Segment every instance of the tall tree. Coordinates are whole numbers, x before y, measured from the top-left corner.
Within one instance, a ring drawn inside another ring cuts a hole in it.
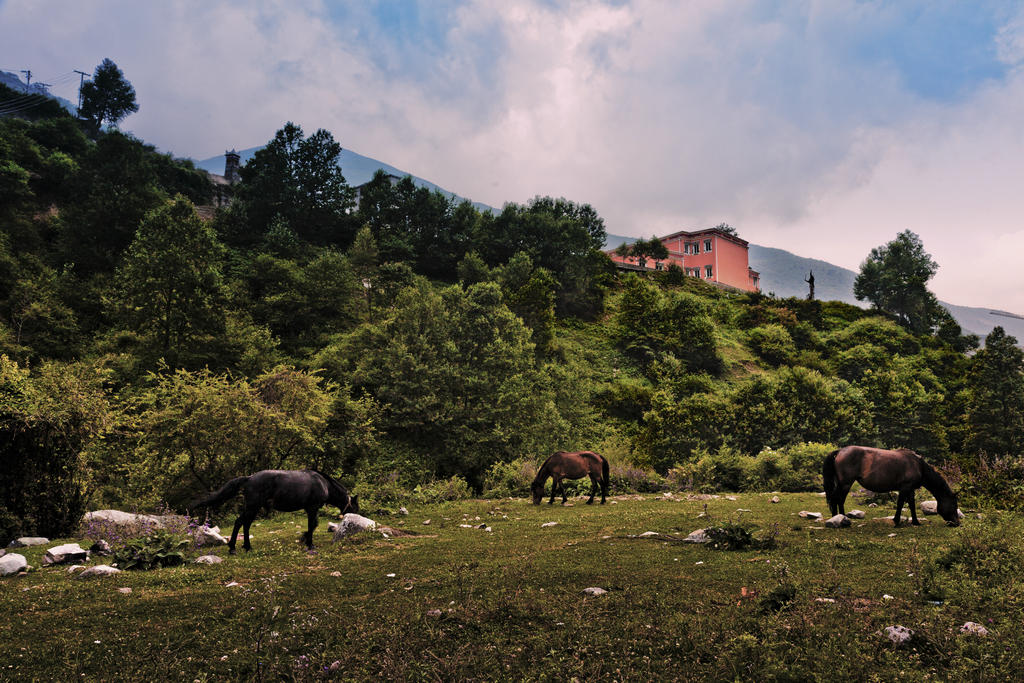
[[[212,229],[198,217],[192,204],[180,195],[172,202],[149,213],[142,222],[118,272],[119,302],[126,321],[137,329],[152,336],[161,354],[172,362],[194,342],[201,340],[206,335],[216,333],[223,325],[221,261],[222,249]]]
[[[973,450],[996,454],[1024,455],[1024,351],[1018,347],[1016,338],[1006,334],[1002,327],[997,326],[986,338],[984,347],[973,357],[969,374],[970,396],[967,407],[969,430],[965,445]]]
[[[278,216],[298,235],[308,241],[320,244],[339,244],[347,247],[352,238],[347,212],[351,207],[353,194],[346,182],[338,162],[342,148],[328,131],[320,129],[307,138],[299,125],[288,122],[263,149],[259,150],[241,170],[242,181],[237,190],[237,198],[249,221],[252,235],[256,238],[265,234]]]
[[[104,122],[115,126],[128,115],[139,110],[134,88],[114,62],[107,57],[95,70],[92,80],[82,85],[81,92],[81,107],[78,114],[87,122],[89,128],[94,134],[98,132]]]
[[[929,334],[940,320],[942,308],[935,297],[927,288],[927,283],[938,269],[938,265],[925,250],[919,236],[907,229],[886,245],[874,248],[867,259],[862,263],[860,272],[854,281],[854,295],[859,300],[869,300],[877,309],[895,316],[900,323],[912,332],[919,334]]]

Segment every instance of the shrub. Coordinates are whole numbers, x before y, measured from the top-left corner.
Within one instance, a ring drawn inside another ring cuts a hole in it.
[[[696,458],[685,463],[676,465],[669,471],[669,480],[682,489],[706,492],[723,491],[738,491],[745,488],[747,474],[742,455],[737,450],[724,446],[713,452],[699,452]]]
[[[189,544],[189,540],[164,529],[158,529],[148,535],[129,540],[119,547],[113,550],[113,559],[114,565],[123,570],[139,569],[148,570],[169,566],[181,565],[185,558],[185,550]]]
[[[749,490],[767,491],[774,490],[788,492],[819,491],[822,486],[821,466],[824,458],[836,447],[830,444],[808,443],[799,443],[776,450],[765,448],[756,456],[746,461],[746,485]]]
[[[483,495],[488,498],[521,497],[530,495],[530,486],[536,475],[537,466],[525,459],[521,458],[508,462],[497,462],[493,464],[486,474],[484,480]]]
[[[759,356],[769,363],[776,366],[790,363],[796,354],[797,350],[790,333],[783,326],[776,324],[771,324],[752,328],[747,335],[748,344]]]
[[[428,504],[469,499],[472,495],[472,491],[465,479],[457,474],[447,479],[440,479],[416,486],[413,492],[414,499],[423,504]]]

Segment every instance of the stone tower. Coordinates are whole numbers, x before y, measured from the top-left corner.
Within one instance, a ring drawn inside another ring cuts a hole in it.
[[[225,169],[224,176],[228,183],[233,184],[240,180],[240,175],[239,171],[240,165],[240,155],[234,149],[225,152]]]

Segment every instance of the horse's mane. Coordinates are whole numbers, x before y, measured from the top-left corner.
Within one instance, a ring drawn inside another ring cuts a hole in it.
[[[918,454],[918,459],[921,467],[922,475],[922,484],[927,490],[937,497],[953,497],[953,492],[943,477],[929,464]]]

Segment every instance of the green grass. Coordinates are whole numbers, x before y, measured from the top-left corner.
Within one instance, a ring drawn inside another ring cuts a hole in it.
[[[0,581],[0,606],[6,623],[0,643],[0,680],[321,680],[464,680],[650,680],[1006,680],[1016,677],[1024,647],[1018,624],[1024,595],[1019,569],[1024,523],[991,510],[981,519],[970,513],[960,529],[948,528],[932,516],[920,527],[894,529],[889,521],[871,519],[892,514],[892,507],[866,508],[868,519],[838,531],[796,517],[801,508],[826,512],[823,498],[813,494],[780,494],[781,504],[770,504],[771,494],[737,494],[736,499],[676,500],[624,497],[606,506],[531,506],[526,500],[472,501],[410,509],[410,516],[381,518],[379,522],[420,535],[387,539],[369,533],[334,545],[321,522],[315,554],[307,554],[297,541],[305,520],[299,515],[280,515],[253,526],[253,553],[226,557],[222,565],[169,568],[89,580],[71,579],[62,567],[48,568]],[[757,524],[757,538],[776,533],[775,550],[729,552],[675,542],[695,529],[731,521]],[[895,648],[877,634],[893,623],[908,626],[917,634],[909,647]],[[987,638],[959,636],[958,627],[967,620],[982,623],[993,633]],[[609,593],[591,598],[580,593],[587,586],[605,587]],[[794,595],[780,610],[765,596]],[[38,567],[44,547],[23,552]],[[945,596],[941,606],[927,602],[937,589]],[[486,523],[493,531],[458,526]]]

